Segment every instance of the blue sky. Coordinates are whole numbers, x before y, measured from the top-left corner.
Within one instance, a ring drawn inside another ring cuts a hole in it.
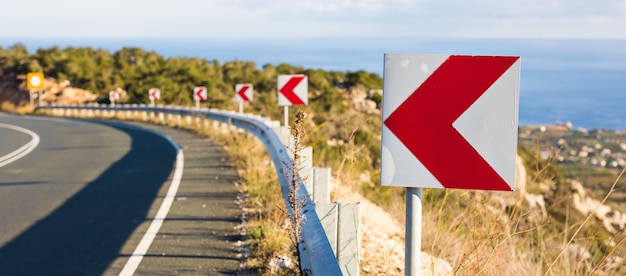
[[[178,0],[174,1],[156,0],[115,0],[99,1],[77,0],[31,0],[27,1],[5,1],[0,10],[0,38],[56,38],[63,37],[124,38],[128,37],[243,38],[353,37],[376,37],[513,38],[626,38],[626,0],[475,0],[471,1],[453,0],[282,0],[263,1],[243,0]]]

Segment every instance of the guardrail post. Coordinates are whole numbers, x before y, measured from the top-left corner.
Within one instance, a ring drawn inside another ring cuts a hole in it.
[[[360,203],[351,204],[341,203],[328,203],[318,202],[316,205],[316,210],[340,267],[343,275],[360,275],[360,244],[361,226],[360,222],[361,214],[361,208]]]
[[[139,105],[137,104],[132,104],[131,106],[133,110],[133,116],[134,118],[132,119],[136,119],[138,117],[139,111],[138,109]]]
[[[360,203],[329,203],[330,199],[330,187],[331,173],[330,168],[317,168],[313,167],[311,175],[313,179],[312,196],[315,206],[316,211],[320,218],[322,225],[332,247],[343,274],[346,275],[360,275],[360,260],[361,210]]]
[[[158,118],[160,123],[163,124],[165,121],[165,115],[163,111],[164,107],[163,105],[160,105],[159,108]]]
[[[360,239],[361,225],[360,221],[361,215],[361,208],[360,203],[348,204],[340,203],[339,206],[337,248],[337,259],[343,274],[346,275],[360,275]]]
[[[272,129],[274,130],[274,131],[277,135],[279,139],[284,146],[289,149],[294,148],[290,146],[292,142],[293,144],[293,138],[291,134],[291,129],[288,127],[280,126]]]
[[[319,217],[325,233],[328,239],[335,257],[337,256],[337,248],[338,226],[338,213],[339,205],[337,202],[331,203],[323,202],[319,202],[315,204],[316,213],[317,212]]]
[[[312,191],[308,191],[312,194],[313,201],[317,204],[318,203],[326,203],[326,204],[330,203],[330,192],[331,168],[323,168],[313,167],[311,173],[313,181],[313,185]]]
[[[301,157],[301,168],[299,168],[299,173],[309,194],[308,196],[311,197],[314,190],[313,185],[314,180],[312,173],[312,165],[313,151],[312,147],[309,146],[302,148],[300,153]]]
[[[142,121],[148,121],[148,113],[145,108],[146,108],[146,105],[144,104],[140,104],[139,107],[142,111],[141,110],[142,117]],[[150,118],[151,120],[153,116],[150,116]]]

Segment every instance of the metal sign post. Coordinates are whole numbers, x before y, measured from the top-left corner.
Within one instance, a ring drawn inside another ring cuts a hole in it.
[[[421,247],[422,225],[422,188],[407,187],[406,190],[406,219],[405,242],[405,275],[415,276],[419,274],[421,263]]]
[[[286,104],[284,107],[284,126],[287,127],[289,126],[288,121],[288,107]]]

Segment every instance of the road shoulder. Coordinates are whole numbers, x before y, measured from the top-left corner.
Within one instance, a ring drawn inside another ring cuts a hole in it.
[[[200,136],[189,131],[151,124],[134,122],[123,122],[123,123],[158,132],[170,137],[183,150],[185,166],[178,193],[160,230],[136,271],[136,275],[179,274],[177,273],[208,275],[222,274],[229,275],[239,274],[242,261],[239,254],[241,241],[245,238],[237,231],[242,222],[242,210],[237,203],[239,194],[234,185],[239,177],[230,157],[223,147],[211,139]],[[116,260],[105,274],[116,275],[121,270],[150,224],[150,219],[154,217],[170,185],[164,185],[159,192],[158,199],[154,202],[147,219],[133,234],[120,253],[121,257]]]

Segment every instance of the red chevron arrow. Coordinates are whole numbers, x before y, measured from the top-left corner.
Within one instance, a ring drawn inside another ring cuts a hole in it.
[[[517,61],[519,57],[451,56],[406,99],[384,122],[387,127],[431,173],[445,188],[479,189],[486,190],[511,190],[510,186],[452,125],[477,99]]]
[[[203,98],[204,87],[199,87],[196,92],[195,94],[197,98],[198,99],[202,101],[205,101],[204,96]]]
[[[157,100],[159,99],[159,95],[158,95],[160,91],[157,89],[153,89],[150,91],[150,95],[153,100]]]
[[[242,85],[241,89],[236,93],[242,98],[244,102],[250,102],[250,100],[245,93],[251,87],[248,85]]]
[[[306,77],[304,76],[293,76],[280,88],[280,92],[288,101],[292,103],[292,105],[305,105],[304,101],[298,97],[294,90],[297,85]]]

